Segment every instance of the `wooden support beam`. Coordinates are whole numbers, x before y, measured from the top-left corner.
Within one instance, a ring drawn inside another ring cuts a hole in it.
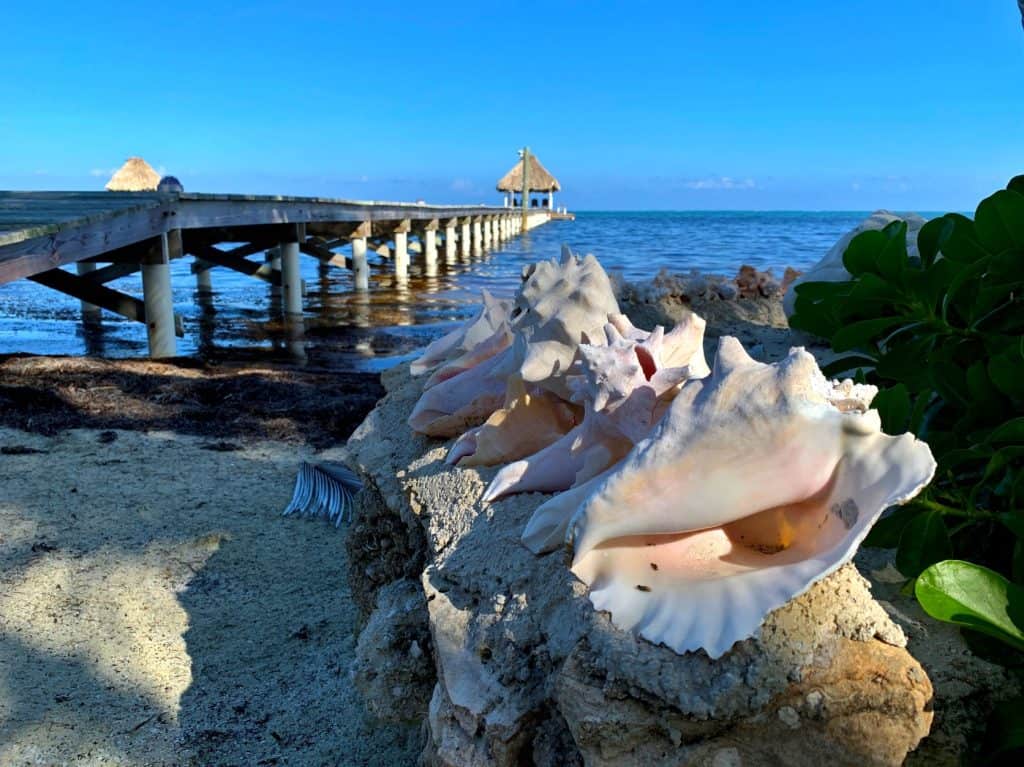
[[[267,263],[261,264],[236,255],[234,251],[223,251],[213,246],[193,244],[190,252],[204,260],[212,263],[264,281],[278,287],[282,284],[280,272]]]
[[[347,258],[344,254],[332,252],[328,244],[322,244],[312,240],[307,240],[300,243],[300,250],[307,255],[318,258],[322,263],[343,268],[351,268],[351,259]]]
[[[99,284],[88,278],[74,275],[59,268],[29,276],[29,280],[66,294],[85,302],[95,305],[131,320],[145,323],[146,317],[144,304],[141,300]]]
[[[100,268],[82,275],[86,279],[97,284],[103,284],[138,272],[141,268],[141,263],[114,263],[104,267]]]

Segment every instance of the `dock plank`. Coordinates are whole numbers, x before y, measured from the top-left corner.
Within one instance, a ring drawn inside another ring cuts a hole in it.
[[[315,197],[190,193],[32,192],[0,191],[0,285],[84,259],[100,260],[100,256],[176,229],[243,231],[249,228],[297,224],[340,225],[364,224],[371,227],[381,222],[426,222],[492,215],[510,215],[509,209],[493,206],[457,206],[385,201],[360,201]]]

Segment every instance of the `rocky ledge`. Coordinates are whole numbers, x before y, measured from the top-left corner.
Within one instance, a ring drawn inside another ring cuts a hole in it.
[[[868,582],[851,563],[766,617],[759,636],[736,644],[724,657],[713,661],[702,652],[681,655],[616,629],[605,614],[592,609],[584,586],[568,571],[563,551],[537,557],[520,544],[520,535],[533,510],[550,496],[531,493],[488,504],[480,499],[496,469],[463,469],[446,465],[447,444],[414,434],[405,423],[422,389],[402,365],[383,375],[387,394],[350,439],[346,458],[366,479],[350,540],[353,593],[367,615],[352,676],[373,710],[382,719],[424,721],[427,734],[423,760],[427,765],[752,765],[901,764],[930,732],[935,701],[929,674],[909,652],[903,628],[921,635],[922,620],[873,600]],[[972,716],[946,714],[962,730],[984,715],[988,701],[978,701],[978,688],[1006,682],[1000,670],[964,653],[936,670],[950,696],[946,709],[971,699]],[[969,738],[946,732],[929,753],[928,763],[954,763]],[[949,684],[950,676],[975,679],[974,684]]]

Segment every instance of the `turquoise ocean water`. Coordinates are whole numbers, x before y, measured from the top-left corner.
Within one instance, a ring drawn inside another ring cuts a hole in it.
[[[267,284],[218,267],[213,271],[214,297],[206,307],[198,303],[187,258],[172,264],[175,309],[182,317],[186,336],[178,341],[179,354],[217,359],[236,357],[303,360],[308,363],[376,370],[412,356],[415,351],[472,311],[482,286],[497,294],[512,294],[524,266],[539,259],[557,257],[563,242],[577,251],[594,253],[609,271],[620,271],[629,281],[650,278],[663,268],[682,273],[692,270],[733,275],[742,263],[773,270],[780,275],[787,265],[802,269],[816,262],[840,236],[868,215],[863,212],[580,212],[575,222],[552,222],[469,261],[445,264],[442,252],[437,277],[424,276],[421,258],[413,253],[408,284],[396,285],[389,262],[371,254],[371,291],[361,295],[352,290],[351,274],[338,268],[323,273],[312,258],[301,258],[306,288],[304,332],[297,342],[275,318],[280,309]],[[0,353],[97,354],[113,357],[145,356],[146,338],[144,326],[104,313],[101,328],[82,328],[77,301],[25,280],[0,287]],[[141,280],[137,274],[109,285],[141,297]]]

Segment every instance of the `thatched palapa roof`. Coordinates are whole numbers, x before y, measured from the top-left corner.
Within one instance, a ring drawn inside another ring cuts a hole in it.
[[[562,191],[559,182],[548,172],[534,155],[530,153],[529,158],[530,165],[529,174],[530,192],[538,192]],[[497,191],[502,192],[520,192],[522,188],[523,161],[520,159],[516,164],[497,184]]]
[[[119,170],[117,170],[105,186],[108,191],[155,191],[160,181],[160,175],[146,161],[139,157],[130,157]]]

